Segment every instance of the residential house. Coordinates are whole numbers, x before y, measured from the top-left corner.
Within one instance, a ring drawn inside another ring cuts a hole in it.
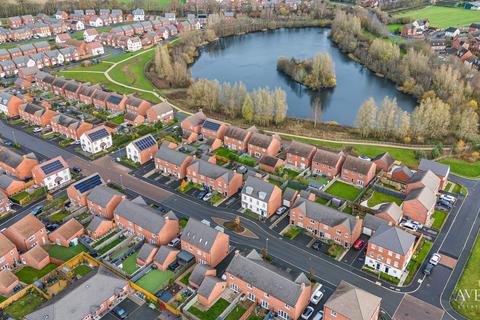
[[[232,291],[241,293],[246,295],[247,299],[276,314],[282,319],[298,319],[310,301],[312,285],[304,273],[294,275],[278,268],[265,262],[262,257],[256,250],[252,250],[248,255],[242,256],[237,252],[225,271],[227,285]]]
[[[2,113],[10,117],[18,116],[19,115],[19,111],[18,111],[20,104],[25,103],[24,99],[10,93],[6,91],[2,91],[1,93],[0,91],[0,113]]]
[[[169,265],[176,261],[177,257],[177,256],[180,251],[174,248],[175,247],[165,246],[161,246],[157,252],[154,257],[153,262],[159,270],[164,271],[166,271]]]
[[[388,172],[391,168],[393,166],[395,159],[394,161],[393,157],[387,152],[380,154],[373,158],[371,161],[375,163],[376,167],[376,170],[380,171],[381,170]]]
[[[197,263],[199,264],[196,264],[192,271],[188,280],[188,284],[193,288],[198,289],[201,285],[203,281],[206,277],[211,276],[213,277],[216,276],[216,269],[207,264]]]
[[[229,126],[225,132],[224,139],[224,146],[230,150],[237,152],[246,152],[248,145],[248,141],[250,140],[251,136],[256,130],[254,126],[248,129],[244,129],[234,126]]]
[[[144,21],[145,19],[145,13],[143,9],[138,8],[132,11],[133,18],[133,21]]]
[[[51,37],[52,34],[51,27],[45,23],[39,22],[30,26],[30,27],[34,34],[38,36],[39,37],[44,38]]]
[[[144,243],[140,249],[137,256],[136,264],[140,266],[148,265],[152,263],[156,254],[159,249],[158,247],[149,243]]]
[[[0,271],[0,294],[3,296],[7,296],[11,294],[18,285],[19,284],[19,280],[17,276],[11,271],[7,269],[3,269],[5,270]]]
[[[69,81],[62,77],[56,77],[52,84],[52,88],[54,93],[57,95],[61,96],[65,96],[64,88],[68,82]]]
[[[306,144],[294,141],[289,145],[286,151],[286,165],[302,170],[304,170],[311,167],[312,159],[316,152],[316,147]]]
[[[0,61],[4,61],[12,59],[11,58],[10,53],[5,49],[0,49]]]
[[[16,29],[21,27],[23,23],[22,22],[21,18],[19,16],[16,16],[12,17],[8,17],[7,22],[8,22],[8,26],[12,29]]]
[[[134,52],[142,49],[142,42],[140,38],[136,37],[129,37],[127,41],[127,43],[126,50],[129,52]]]
[[[450,38],[454,38],[459,35],[460,35],[460,29],[455,27],[450,27],[446,29],[445,30],[445,36]]]
[[[0,233],[0,270],[8,269],[12,269],[18,265],[16,264],[20,261],[20,257],[17,249],[14,243],[7,238],[4,234]]]
[[[197,290],[197,294],[198,302],[205,306],[212,306],[217,300],[226,288],[226,282],[216,277],[212,276],[206,276]]]
[[[58,50],[54,49],[56,50],[50,50],[45,52],[45,55],[49,58],[51,67],[52,66],[61,65],[64,63],[64,57],[62,53]]]
[[[84,132],[92,129],[93,125],[82,120],[75,119],[69,116],[62,114],[58,114],[52,117],[51,122],[52,131],[59,133],[70,139],[77,141],[79,140],[81,136]]]
[[[38,69],[42,69],[50,65],[50,61],[48,57],[43,53],[41,53],[43,52],[32,55],[30,55],[30,57],[35,63]]]
[[[254,176],[248,176],[248,177],[241,192],[241,200],[242,208],[247,209],[264,218],[268,218],[275,213],[275,212],[282,204],[282,190],[277,186]]]
[[[140,197],[138,197],[131,201],[126,199],[121,202],[114,211],[114,219],[116,223],[121,229],[125,229],[131,234],[133,234],[143,239],[152,244],[161,245],[166,245],[179,234],[179,223],[178,219],[172,211],[167,213],[162,216],[154,209],[145,203],[145,201]]]
[[[170,25],[166,26],[167,31],[168,29],[169,37],[172,37],[178,34],[178,31],[175,25]]]
[[[150,123],[154,123],[158,121],[159,121],[163,123],[168,123],[174,120],[174,114],[172,106],[168,103],[168,102],[164,101],[151,107],[147,109],[146,113],[147,121]],[[127,109],[128,107],[128,101],[127,103]]]
[[[220,194],[225,197],[229,197],[238,192],[241,187],[243,182],[242,175],[233,171],[201,159],[194,159],[187,168],[187,172],[186,174],[188,181],[207,187],[211,190]]]
[[[35,246],[20,256],[21,261],[24,265],[28,266],[37,270],[40,270],[47,266],[50,262],[50,257],[47,251],[40,246]]]
[[[39,164],[32,168],[32,175],[36,185],[41,186],[47,187],[48,190],[51,190],[59,188],[67,184],[72,180],[69,167],[65,160],[60,156],[58,156],[49,160]]]
[[[79,237],[84,234],[84,229],[83,225],[74,218],[71,219],[64,223],[60,227],[49,234],[50,241],[60,246],[67,247],[73,246],[77,245]]]
[[[385,273],[396,278],[400,279],[414,253],[415,241],[415,236],[397,227],[388,225],[380,225],[368,241],[366,252],[365,265],[374,270]]]
[[[70,29],[76,31],[80,31],[85,29],[85,25],[83,21],[79,20],[69,20],[69,25]]]
[[[97,85],[90,85],[92,86],[86,85],[82,85],[79,91],[78,92],[78,97],[79,101],[85,104],[93,104],[93,99],[91,98],[95,95],[94,94],[96,91],[102,89]]]
[[[124,121],[129,124],[133,126],[137,126],[142,124],[145,123],[145,117],[141,115],[134,113],[130,112],[126,112],[124,116]]]
[[[230,250],[229,240],[229,236],[221,231],[211,227],[208,225],[193,218],[190,218],[181,236],[181,249],[190,253],[195,256],[197,262],[201,264],[207,264],[213,267],[217,266],[228,254]]]
[[[258,162],[259,166],[260,169],[267,172],[271,173],[275,173],[283,166],[284,162],[280,159],[276,157],[267,155],[263,155]]]
[[[18,69],[16,67],[15,63],[11,60],[7,60],[5,61],[0,61],[0,68],[2,77],[8,76],[12,76],[18,73]]]
[[[27,186],[24,182],[6,174],[0,174],[0,191],[4,193],[5,195],[10,196],[11,196],[25,189]]]
[[[129,95],[125,103],[125,107],[127,112],[130,112],[144,116],[147,114],[148,110],[152,107],[151,103],[145,100],[136,97],[132,95]],[[173,111],[172,114],[173,116]]]
[[[22,24],[27,25],[27,24],[31,24],[35,23],[35,20],[33,16],[31,15],[23,15],[22,17],[21,15]]]
[[[423,224],[427,224],[430,220],[435,209],[436,201],[436,196],[434,192],[428,187],[422,187],[424,188],[415,189],[409,192],[404,200],[403,204],[402,202],[403,215],[408,217]]]
[[[14,48],[10,48],[6,50],[9,52],[9,53],[12,59],[14,59],[14,58],[22,56],[23,54],[19,48],[15,47]]]
[[[68,19],[68,15],[65,11],[57,10],[55,14],[55,18],[60,20],[64,20]]]
[[[60,33],[55,36],[55,43],[58,44],[64,44],[67,40],[71,40],[71,37],[69,33]]]
[[[67,189],[67,193],[68,197],[71,202],[72,206],[83,207],[87,205],[87,197],[94,188],[100,185],[104,185],[105,183],[104,181],[98,173],[95,173],[82,179],[70,185]]]
[[[31,39],[33,34],[31,29],[29,28],[18,28],[20,29],[13,30],[12,29],[10,34],[14,41],[22,41]]]
[[[213,141],[218,139],[223,142],[224,135],[226,130],[228,126],[225,123],[221,122],[211,119],[207,118],[202,124],[201,129],[201,134],[203,138]]]
[[[345,160],[345,156],[343,152],[336,152],[323,149],[317,149],[312,160],[312,164],[311,168],[312,174],[324,176],[331,179],[338,175],[341,171],[341,169]]]
[[[341,171],[341,179],[346,182],[351,184],[362,188],[366,187],[375,176],[376,168],[376,164],[370,161],[361,159],[353,156],[347,155]]]
[[[86,229],[87,229],[87,233],[91,238],[95,239],[99,239],[101,238],[110,232],[113,228],[113,222],[112,220],[108,220],[102,217],[98,216],[94,216],[93,218],[88,225]]]
[[[83,33],[83,38],[85,42],[91,42],[95,40],[98,35],[98,33],[96,29],[92,28],[87,28]]]
[[[362,220],[357,216],[353,216],[313,201],[299,197],[290,210],[290,224],[307,230],[311,235],[324,241],[331,241],[346,248],[351,247],[355,241],[359,238],[362,232]]]
[[[29,314],[24,318],[27,320],[52,319],[96,319],[102,316],[128,296],[132,290],[131,290],[129,282],[102,265],[95,270],[95,274],[89,277],[84,281],[77,281],[70,286],[68,291],[61,295],[56,299]]]
[[[187,168],[190,164],[193,159],[192,156],[173,149],[177,146],[167,141],[166,141],[161,143],[158,151],[155,158],[155,167],[163,174],[173,176],[178,179],[182,179],[186,176],[187,172]]]
[[[34,216],[29,214],[24,217],[6,229],[3,233],[8,239],[14,243],[17,249],[21,252],[25,252],[34,247],[38,245],[44,245],[48,242],[47,233],[44,225]]]
[[[383,219],[389,222],[393,225],[395,225],[399,224],[403,217],[403,212],[401,207],[394,202],[390,202],[388,203],[384,203],[379,206],[375,211],[375,216]]]
[[[11,202],[9,199],[7,194],[1,190],[0,191],[0,216],[5,216],[11,209]]]
[[[33,43],[33,45],[36,49],[38,53],[41,52],[46,52],[50,50],[50,48],[51,48],[49,43],[45,41],[41,41]]]
[[[86,56],[96,56],[104,54],[104,48],[102,44],[96,41],[92,41],[94,42],[87,43],[85,46],[85,52]]]
[[[29,153],[23,155],[12,149],[2,146],[0,146],[0,168],[4,171],[9,175],[13,176],[21,180],[26,180],[32,176],[32,169],[39,163],[34,153]]]
[[[450,166],[448,165],[442,164],[432,160],[422,159],[421,159],[419,164],[418,169],[424,171],[430,170],[434,173],[439,177],[441,181],[439,189],[443,189],[448,181],[448,177],[450,172]]]
[[[23,55],[28,55],[37,53],[36,48],[31,44],[24,44],[19,46],[18,47]]]
[[[19,70],[23,68],[30,68],[35,66],[35,61],[30,58],[31,57],[25,56],[19,56],[21,57],[16,57],[13,59],[11,60],[15,63],[16,69],[18,69]]]
[[[340,283],[324,305],[324,320],[352,319],[363,320],[377,320],[379,316],[381,303],[382,298],[376,296],[368,292],[358,288],[341,279]]]
[[[165,14],[165,18],[166,18],[171,22],[175,23],[176,21],[176,14],[173,12],[166,12]]]
[[[107,219],[113,219],[114,215],[114,211],[117,207],[126,197],[125,195],[103,184],[101,184],[93,188],[90,192],[87,197],[87,206],[91,213],[96,216],[100,216]]]
[[[62,54],[64,58],[64,62],[67,63],[78,61],[80,59],[80,55],[79,50],[75,47],[66,47],[68,48],[63,48],[59,50],[61,54]]]
[[[247,146],[249,155],[258,159],[265,154],[269,156],[276,156],[280,152],[282,145],[280,137],[277,135],[270,136],[265,134],[254,132],[250,138]]]
[[[97,28],[102,27],[104,26],[104,22],[100,17],[96,15],[92,15],[87,18],[86,21],[88,21],[88,25],[91,27]]]
[[[78,101],[79,99],[79,92],[82,86],[82,84],[73,80],[69,80],[64,87],[64,93],[68,100]],[[69,48],[64,48],[67,49],[71,49]],[[60,49],[63,50],[65,49]]]
[[[108,128],[103,125],[102,126],[96,127],[90,130],[84,132],[80,137],[80,141],[82,150],[91,154],[95,154],[103,151],[109,148],[113,145],[113,140]]]
[[[134,162],[142,164],[142,165],[148,161],[154,158],[158,150],[158,146],[157,142],[154,137],[150,134],[135,140],[130,143],[126,146],[126,154],[127,158]]]
[[[413,176],[414,172],[407,167],[403,165],[392,168],[390,176],[392,180],[406,184],[410,179]]]
[[[447,47],[447,43],[445,39],[433,39],[429,41],[430,46],[433,52],[443,52],[445,51]]]
[[[57,114],[56,112],[29,102],[28,103],[19,105],[19,114],[22,119],[42,128],[48,125],[50,125],[52,117]]]
[[[430,169],[426,171],[418,171],[413,174],[408,181],[406,185],[406,192],[407,194],[416,189],[427,187],[431,190],[434,195],[438,192],[440,187],[441,181]]]
[[[198,136],[201,132],[202,125],[203,123],[207,118],[203,112],[199,110],[199,112],[189,116],[182,121],[181,124],[181,129],[182,127],[184,137],[190,140],[191,141],[196,141],[198,137]]]
[[[140,22],[140,23],[142,26],[145,33],[147,33],[151,31],[153,31],[153,26],[151,22],[147,20],[147,21]]]
[[[117,113],[117,112],[121,112],[125,110],[125,104],[127,99],[127,95],[122,95],[115,93],[111,93],[107,99],[106,100],[106,108],[112,112]]]

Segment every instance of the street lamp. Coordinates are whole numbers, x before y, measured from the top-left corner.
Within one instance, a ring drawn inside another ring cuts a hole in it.
[[[269,240],[267,236],[266,241],[266,251],[268,255],[268,240]]]
[[[17,143],[15,133],[15,131],[14,130],[10,131],[12,132],[13,139],[15,146]]]
[[[120,175],[121,185],[122,189],[124,189],[123,181],[123,177],[121,173]]]

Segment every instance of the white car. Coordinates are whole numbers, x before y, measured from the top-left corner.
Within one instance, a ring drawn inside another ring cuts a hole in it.
[[[314,308],[310,306],[308,306],[304,311],[301,316],[302,319],[308,320],[312,315],[314,311]]]
[[[322,288],[321,284],[313,293],[310,300],[313,304],[317,305],[323,297],[324,295],[324,294],[321,290],[321,286]]]
[[[322,320],[323,318],[324,312],[325,311],[322,310],[318,311],[314,318],[311,320]]]
[[[209,193],[211,192],[207,193],[202,199],[204,201],[208,201],[213,197],[213,193]]]
[[[371,158],[367,156],[363,155],[359,155],[361,156],[358,156],[358,158],[363,160],[370,161],[371,161]]]
[[[284,213],[287,209],[287,207],[286,206],[282,206],[280,207],[276,210],[276,214],[280,215]]]
[[[439,262],[441,258],[441,255],[437,254],[439,253],[434,253],[431,257],[429,261],[429,263],[433,265],[437,265]]]
[[[40,127],[35,127],[33,130],[33,132],[37,133],[42,131],[43,129]]]
[[[450,195],[446,195],[442,194],[441,196],[440,194],[440,198],[449,202],[453,204],[456,200],[456,198]]]
[[[409,229],[416,232],[418,230],[418,226],[417,226],[409,221],[404,222],[400,223],[400,227],[401,226],[405,228]]]
[[[178,238],[175,238],[168,243],[168,246],[171,247],[176,247],[180,242],[180,238],[176,237]]]

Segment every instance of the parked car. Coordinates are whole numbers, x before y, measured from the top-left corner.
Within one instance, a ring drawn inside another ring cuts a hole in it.
[[[286,212],[288,208],[286,206],[282,206],[280,207],[276,210],[276,214],[281,215],[285,212]]]
[[[42,207],[41,205],[36,207],[32,210],[31,214],[35,216],[36,215],[40,213],[43,209],[43,205]]]
[[[168,243],[168,246],[172,247],[176,247],[179,243],[180,245],[180,238],[176,237],[178,238],[175,238]]]
[[[451,209],[453,206],[454,205],[450,202],[445,200],[441,200],[437,202],[437,206],[438,205],[442,206],[448,209]]]
[[[3,143],[7,146],[12,146],[13,144],[11,141],[7,140]]]
[[[450,195],[441,194],[440,197],[441,200],[445,200],[453,204],[456,200],[456,198],[454,196]]]
[[[81,171],[81,169],[77,167],[73,167],[72,170],[73,173],[79,174]]]
[[[405,221],[407,222],[401,222],[400,225],[401,226],[405,228],[409,229],[416,232],[418,230],[418,226],[417,226],[411,222],[409,221]]]
[[[126,319],[128,315],[127,311],[125,311],[122,307],[118,306],[116,306],[113,310],[112,309],[113,313],[121,319]]]
[[[424,226],[423,224],[417,221],[411,221],[411,223],[415,225],[416,227],[417,225],[418,230],[422,230]]]
[[[247,173],[248,171],[248,169],[244,166],[240,166],[237,170],[238,173],[243,174]]]
[[[310,300],[310,302],[316,305],[318,304],[323,297],[324,295],[325,294],[321,291],[322,285],[320,284],[315,290],[312,294]]]
[[[354,242],[353,247],[356,250],[361,250],[363,247],[365,243],[365,241],[361,239],[358,239]]]
[[[173,272],[179,267],[179,263],[178,262],[174,262],[168,266],[168,269]]]
[[[433,269],[434,265],[430,263],[426,263],[428,264],[424,267],[423,272],[426,276],[429,276],[431,273]]]
[[[431,257],[429,261],[430,264],[434,265],[434,266],[438,264],[441,258],[441,255],[437,253],[434,253]]]
[[[213,197],[213,193],[210,192],[206,194],[205,195],[202,199],[204,201],[208,201]]]
[[[322,242],[319,240],[314,240],[316,241],[312,244],[311,248],[315,250],[319,251],[322,245]]]
[[[199,191],[196,197],[196,198],[200,200],[204,198],[203,197],[207,194],[207,191],[204,190],[200,190],[202,191]]]
[[[302,319],[308,320],[312,315],[314,311],[314,308],[310,306],[308,306],[304,311],[301,316]]]
[[[322,320],[323,318],[324,312],[325,311],[321,310],[320,311],[319,310],[315,316],[314,316],[313,320]]]
[[[370,161],[371,161],[371,158],[367,156],[363,155],[359,155],[361,156],[358,156],[358,158],[363,160]]]
[[[34,129],[33,127],[33,132],[36,133],[43,131],[42,130],[42,128],[40,127],[35,127]]]

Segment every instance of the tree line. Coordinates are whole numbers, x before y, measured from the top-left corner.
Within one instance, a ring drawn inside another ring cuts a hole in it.
[[[230,118],[242,118],[248,122],[264,126],[272,124],[280,124],[285,120],[288,107],[286,100],[286,94],[282,89],[278,88],[271,90],[268,88],[260,88],[256,89],[250,94],[242,82],[232,84],[228,82],[221,84],[216,80],[198,79],[189,88],[187,92],[188,97],[187,102],[191,108],[200,108],[210,113],[215,113],[222,114]]]
[[[295,81],[304,85],[313,90],[317,90],[321,88],[325,88],[334,87],[336,84],[336,78],[334,64],[331,56],[327,53],[318,53],[313,59],[303,60],[297,60],[294,58],[280,57],[277,61],[277,70],[287,75]]]

